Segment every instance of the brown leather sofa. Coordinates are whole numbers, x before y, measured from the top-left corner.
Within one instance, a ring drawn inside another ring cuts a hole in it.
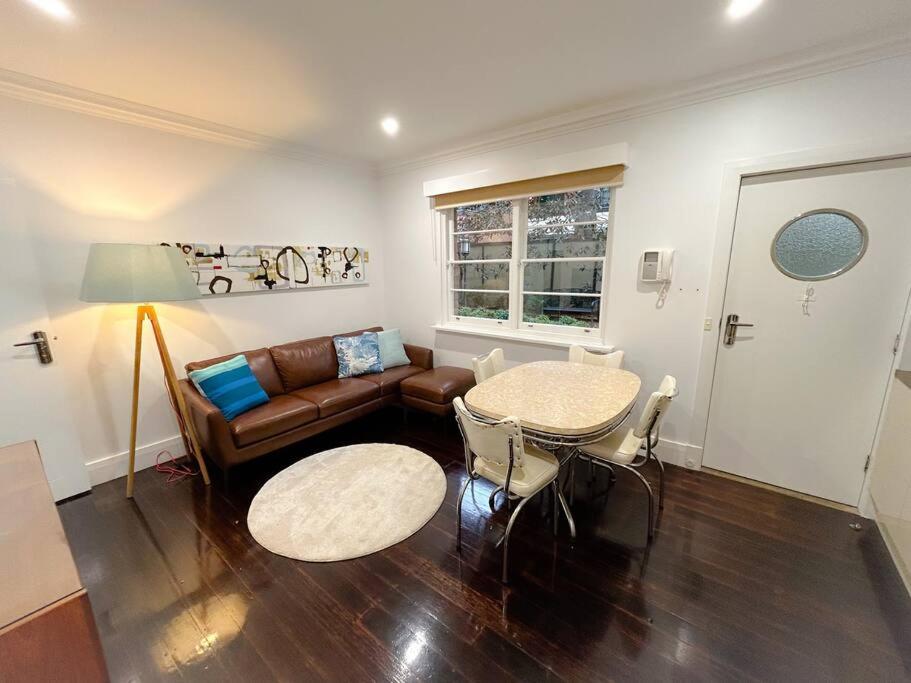
[[[412,364],[391,368],[381,373],[338,379],[338,360],[331,337],[319,337],[271,347],[242,352],[270,400],[230,421],[187,380],[180,380],[180,386],[203,451],[223,470],[348,422],[386,406],[401,403],[400,383],[407,378],[417,376],[433,369],[433,353],[431,349],[405,344],[405,351]],[[474,383],[470,371],[448,367],[453,373],[437,378],[445,384],[433,393],[432,385],[422,385],[429,402],[449,400],[449,411],[455,392],[463,393]],[[187,363],[187,373],[236,356],[236,354]],[[343,334],[350,337],[366,331],[382,331],[380,326]],[[435,414],[441,414],[443,404],[438,402]]]

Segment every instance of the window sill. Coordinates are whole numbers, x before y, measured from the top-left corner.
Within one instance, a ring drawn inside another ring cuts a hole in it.
[[[521,330],[488,328],[454,324],[438,324],[431,326],[439,332],[494,338],[529,344],[568,348],[573,345],[580,345],[590,350],[605,351],[609,352],[614,350],[614,346],[606,344],[596,336],[584,337],[559,336],[549,333],[539,333]]]

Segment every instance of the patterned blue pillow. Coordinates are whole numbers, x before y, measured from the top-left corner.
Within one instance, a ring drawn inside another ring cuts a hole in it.
[[[232,359],[188,373],[189,378],[205,397],[221,410],[226,420],[232,420],[239,415],[257,406],[268,402],[269,398],[252,372],[244,355],[238,355]]]
[[[338,377],[343,378],[366,374],[383,372],[384,368],[381,359],[377,332],[366,332],[360,335],[351,337],[338,336],[333,338],[339,365]]]

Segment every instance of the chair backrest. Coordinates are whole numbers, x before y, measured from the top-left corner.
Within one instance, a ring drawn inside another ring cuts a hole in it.
[[[666,375],[659,386],[658,391],[651,393],[644,410],[634,431],[635,436],[639,438],[645,438],[649,435],[650,429],[657,430],[670,402],[678,394],[676,379],[672,376]]]
[[[569,362],[580,363],[612,368],[621,368],[624,356],[624,352],[619,350],[608,353],[598,353],[590,352],[579,345],[572,345],[569,349]]]
[[[486,379],[503,371],[504,369],[504,354],[502,348],[496,348],[484,356],[473,358],[472,362],[476,383],[480,383]]]
[[[471,452],[489,462],[499,465],[508,466],[512,458],[514,467],[521,469],[524,465],[524,442],[522,430],[518,418],[508,417],[496,422],[488,423],[476,418],[468,411],[460,397],[456,397],[453,401],[456,416],[467,446]]]

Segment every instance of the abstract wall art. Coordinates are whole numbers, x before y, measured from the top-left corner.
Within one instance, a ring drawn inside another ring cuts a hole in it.
[[[162,242],[162,246],[176,246],[181,249],[202,295],[216,295],[366,284],[367,280],[366,266],[369,262],[369,252],[363,247],[236,245],[208,244],[177,242]]]

